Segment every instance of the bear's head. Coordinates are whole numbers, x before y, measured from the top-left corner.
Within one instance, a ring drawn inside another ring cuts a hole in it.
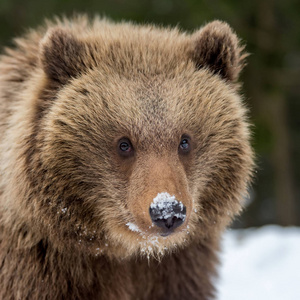
[[[253,165],[246,111],[238,93],[237,79],[245,56],[236,36],[227,24],[217,21],[208,24],[193,34],[180,33],[177,29],[161,29],[151,26],[138,26],[130,24],[112,24],[105,21],[96,21],[87,30],[61,24],[49,29],[40,43],[39,63],[40,67],[35,77],[35,104],[32,116],[32,133],[26,141],[26,161],[31,192],[27,194],[41,218],[34,223],[48,234],[49,240],[58,247],[71,246],[96,255],[102,254],[122,258],[142,254],[158,256],[197,241],[216,238],[221,231],[240,210],[242,200],[246,193]]]

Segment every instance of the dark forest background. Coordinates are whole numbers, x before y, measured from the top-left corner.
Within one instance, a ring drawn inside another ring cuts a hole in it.
[[[104,15],[114,20],[132,20],[139,23],[154,23],[164,25],[177,25],[184,30],[193,31],[209,21],[216,19],[227,21],[234,29],[246,45],[246,50],[250,53],[247,66],[243,72],[241,80],[244,84],[243,93],[251,112],[250,116],[253,124],[253,145],[257,154],[257,172],[251,193],[251,198],[244,213],[235,223],[235,227],[259,226],[271,223],[283,225],[300,225],[300,68],[300,0],[247,0],[243,1],[233,0],[224,1],[210,0],[136,0],[129,1],[119,0],[98,1],[94,0],[0,0],[0,47],[12,45],[12,38],[23,33],[25,29],[36,26],[42,23],[45,17],[50,18],[56,15],[71,15],[75,12],[85,12],[91,15],[97,14]]]

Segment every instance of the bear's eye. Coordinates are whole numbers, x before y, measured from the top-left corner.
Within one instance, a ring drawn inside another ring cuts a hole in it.
[[[121,156],[125,156],[126,157],[132,155],[133,151],[133,148],[131,143],[129,139],[125,138],[123,138],[119,140],[118,145],[118,151]]]
[[[187,153],[189,152],[191,148],[190,143],[190,138],[187,136],[183,136],[179,145],[179,153]]]

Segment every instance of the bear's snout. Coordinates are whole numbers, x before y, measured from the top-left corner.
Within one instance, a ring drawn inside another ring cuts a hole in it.
[[[176,200],[175,196],[171,196],[170,194],[166,193],[159,193],[153,200],[150,206],[149,211],[151,219],[154,225],[162,229],[161,235],[166,236],[172,233],[174,230],[176,228],[183,224],[186,218],[186,208],[181,201]]]

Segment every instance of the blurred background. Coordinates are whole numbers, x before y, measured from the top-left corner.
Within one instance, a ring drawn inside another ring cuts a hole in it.
[[[300,71],[300,1],[294,0],[246,0],[242,1],[234,0],[223,1],[211,0],[134,0],[130,1],[120,0],[49,0],[45,1],[35,0],[0,0],[0,44],[1,50],[6,46],[12,45],[12,38],[22,34],[26,28],[37,26],[42,23],[45,17],[50,18],[54,15],[71,15],[75,12],[85,12],[91,15],[97,14],[104,15],[114,20],[132,20],[139,23],[154,23],[164,25],[177,25],[184,30],[193,31],[211,20],[218,19],[228,22],[235,30],[246,46],[246,51],[250,53],[248,63],[241,76],[245,101],[250,110],[250,117],[253,124],[253,138],[252,142],[257,154],[257,171],[246,210],[236,221],[232,226],[239,228],[276,224],[284,226],[291,225],[300,225]]]

